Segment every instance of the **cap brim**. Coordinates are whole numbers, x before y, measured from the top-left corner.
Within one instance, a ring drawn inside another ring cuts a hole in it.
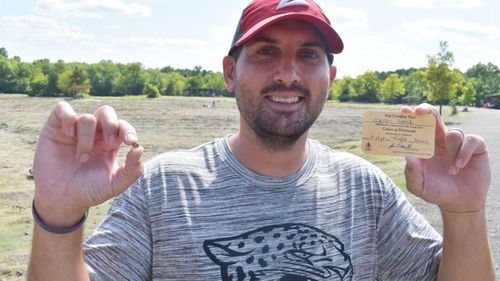
[[[327,23],[323,20],[309,14],[291,13],[284,13],[271,17],[267,18],[255,25],[240,37],[233,47],[237,47],[242,45],[246,43],[253,38],[253,37],[266,28],[275,23],[287,19],[296,19],[301,20],[307,22],[311,24],[319,31],[323,38],[327,46],[328,51],[335,54],[341,53],[343,51],[344,45],[342,40],[335,30]]]

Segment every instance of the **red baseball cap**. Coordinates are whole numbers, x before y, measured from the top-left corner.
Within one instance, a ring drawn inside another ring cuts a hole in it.
[[[304,21],[313,25],[319,32],[322,36],[327,46],[327,51],[336,54],[341,53],[344,47],[342,40],[332,26],[330,22],[318,4],[311,0],[254,0],[245,8],[238,24],[229,53],[230,54],[238,47],[244,44],[250,40],[261,31],[279,21],[286,19],[295,19]]]

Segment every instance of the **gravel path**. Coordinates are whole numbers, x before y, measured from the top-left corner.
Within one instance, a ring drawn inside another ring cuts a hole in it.
[[[467,133],[472,133],[480,135],[487,140],[490,159],[492,175],[492,181],[488,195],[487,208],[487,216],[489,228],[489,233],[494,254],[497,273],[497,281],[500,281],[500,110],[473,108],[469,112],[459,113],[465,117],[455,124],[447,125],[450,127],[458,127],[463,129]],[[438,208],[419,199],[413,198],[411,200],[419,212],[425,215],[433,226],[440,231],[442,230],[442,224],[440,214]]]

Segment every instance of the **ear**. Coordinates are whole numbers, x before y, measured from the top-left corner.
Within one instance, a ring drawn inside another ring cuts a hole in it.
[[[332,65],[331,67],[330,65],[330,85],[331,85],[335,78],[337,73],[337,69],[336,67]]]
[[[332,85],[337,73],[337,68],[335,66],[331,65],[330,68],[330,80],[329,89],[326,94],[325,96],[325,100],[328,100],[330,93]]]
[[[236,61],[233,57],[228,55],[224,57],[223,62],[223,71],[224,79],[226,83],[226,88],[228,92],[233,93],[234,91],[234,70],[236,65]]]

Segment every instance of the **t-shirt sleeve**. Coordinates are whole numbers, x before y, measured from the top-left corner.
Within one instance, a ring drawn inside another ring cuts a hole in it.
[[[151,238],[151,231],[148,225],[148,220],[147,203],[145,199],[145,194],[146,190],[142,184],[145,181],[141,178],[122,194],[116,197],[108,213],[103,221],[88,239],[84,243],[83,249],[86,263],[92,280],[151,280],[151,275],[152,245]]]
[[[436,280],[439,262],[442,246],[442,238],[421,214],[419,214],[407,200],[399,188],[397,188],[391,180],[387,178],[385,186],[384,203],[384,210],[379,225],[377,248],[377,280],[417,280],[421,281],[430,280]]]

